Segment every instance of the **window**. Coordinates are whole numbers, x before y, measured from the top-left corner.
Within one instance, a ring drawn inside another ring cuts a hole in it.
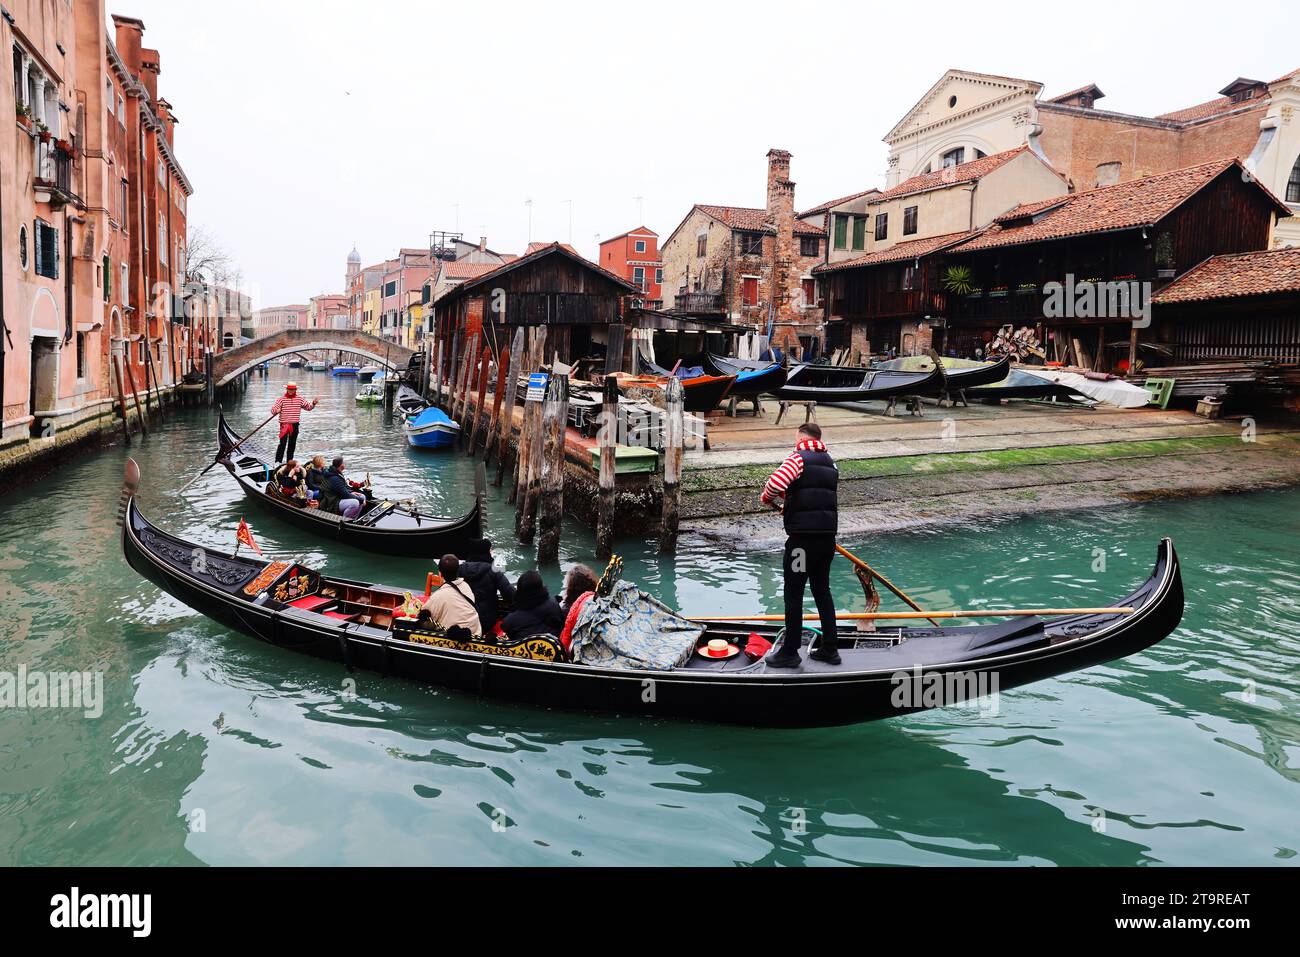
[[[917,224],[918,206],[911,206],[904,209],[904,218],[903,231],[904,235],[912,235],[917,233]]]
[[[820,256],[820,241],[818,237],[814,236],[805,236],[800,238],[800,255],[804,257],[816,257]]]
[[[125,178],[120,181],[119,198],[119,213],[120,221],[124,229],[127,229],[128,212],[129,208],[128,189],[128,182]]]
[[[763,238],[761,233],[744,232],[738,234],[739,255],[762,255],[762,242]]]
[[[847,244],[847,225],[848,217],[843,214],[834,214],[833,237],[834,248],[838,250],[845,249]]]
[[[166,226],[162,216],[158,215],[158,253],[160,262],[164,265],[167,265],[168,259],[168,243],[166,237]]]
[[[120,266],[121,278],[121,293],[124,302],[127,301],[129,286],[129,270],[127,262],[123,262]]]
[[[26,223],[20,225],[19,232],[19,256],[21,269],[25,272],[29,269],[28,234]]]
[[[1300,204],[1300,157],[1298,157],[1292,168],[1288,182],[1286,192],[1286,202]]]
[[[943,168],[953,167],[964,162],[965,151],[965,147],[959,147],[943,154],[941,164]]]
[[[863,250],[865,247],[865,241],[867,218],[866,216],[853,216],[852,245],[853,250]]]
[[[77,379],[85,379],[87,375],[87,366],[86,359],[87,355],[86,344],[86,338],[87,334],[83,332],[79,332],[76,336],[76,375]]]
[[[747,276],[742,278],[742,301],[744,306],[753,306],[757,304],[758,298],[758,277],[752,276]]]
[[[383,296],[386,297],[390,297],[396,295],[396,281],[389,281],[384,285]]]
[[[646,290],[645,279],[645,268],[638,266],[633,268],[633,283],[644,292]]]
[[[25,105],[23,95],[24,85],[23,81],[24,67],[24,55],[21,49],[15,45],[12,51],[14,86],[16,105],[20,107]]]
[[[138,360],[139,364],[143,365],[146,363],[147,355],[147,342],[145,337],[141,336],[137,341],[138,347]]]
[[[37,219],[35,226],[36,273],[47,278],[54,279],[58,278],[59,251],[58,230]]]
[[[119,123],[124,129],[126,125],[126,119],[125,104],[123,96],[119,94],[117,98],[117,114],[119,121]]]
[[[882,241],[887,239],[888,231],[888,213],[881,213],[876,216],[875,221],[875,241]]]
[[[102,262],[103,294],[103,301],[107,303],[111,300],[112,288],[112,272],[110,260],[108,256],[104,256]]]
[[[111,79],[106,77],[105,85],[106,107],[109,116],[113,115],[115,103],[115,93]]]
[[[662,285],[663,281],[663,268],[657,268],[655,274],[655,283],[658,285]]]
[[[642,253],[646,252],[646,240],[636,240],[635,243],[635,251],[638,253]]]
[[[165,168],[163,160],[159,159],[157,168],[158,172],[158,181],[160,185],[165,185],[166,181]]]
[[[901,289],[906,290],[913,290],[917,288],[917,271],[914,265],[903,266],[901,277]]]
[[[805,278],[801,280],[804,303],[807,306],[815,306],[817,302],[816,289],[816,280],[809,278]]]
[[[703,257],[706,255],[707,247],[707,233],[700,233],[697,238],[697,257]]]

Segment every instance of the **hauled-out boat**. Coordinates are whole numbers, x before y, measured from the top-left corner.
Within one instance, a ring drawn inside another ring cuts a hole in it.
[[[684,392],[684,410],[690,412],[707,412],[717,407],[729,394],[736,381],[736,375],[710,375],[706,374],[684,375],[663,368],[641,356],[643,378],[665,382],[675,376],[681,381]],[[622,380],[635,385],[636,379]]]
[[[1004,356],[994,361],[967,360],[950,357],[940,357],[939,363],[942,367],[946,378],[946,390],[951,394],[967,389],[999,382],[1006,378],[1010,371],[1010,356]],[[874,368],[912,372],[929,371],[935,368],[934,359],[928,355],[897,358],[879,363]]]
[[[445,517],[421,514],[412,504],[378,499],[371,501],[355,519],[346,520],[339,514],[307,506],[301,500],[284,496],[271,482],[272,464],[266,456],[250,448],[220,415],[218,427],[219,448],[218,459],[249,497],[266,506],[279,517],[304,529],[358,548],[391,556],[424,558],[455,551],[482,535],[481,496],[470,511],[459,517]]]
[[[814,401],[826,403],[847,403],[914,395],[938,395],[942,390],[943,374],[937,367],[926,371],[909,371],[825,365],[803,364],[792,369],[784,387],[776,391],[777,398],[788,401]]]
[[[569,662],[562,645],[548,634],[497,644],[420,631],[403,615],[406,593],[402,589],[325,575],[299,562],[236,556],[203,547],[204,562],[192,560],[200,546],[155,526],[142,514],[136,497],[141,473],[131,459],[122,491],[122,547],[128,565],[168,594],[224,626],[273,645],[383,674],[493,697],[569,710],[696,719],[751,726],[830,726],[893,717],[1009,689],[1135,654],[1162,640],[1180,624],[1183,592],[1177,556],[1168,538],[1159,544],[1154,572],[1121,603],[1134,611],[1070,615],[1046,621],[1035,616],[978,626],[888,628],[865,634],[843,626],[836,637],[843,664],[833,667],[806,658],[798,670],[776,670],[740,651],[752,634],[774,639],[778,624],[707,624],[685,636],[694,646],[680,665],[652,670]],[[732,651],[724,657],[704,657],[711,640],[723,640]],[[676,649],[681,633],[658,638]]]
[[[1004,379],[993,383],[965,389],[966,398],[972,400],[1004,400],[1018,399],[1033,400],[1056,399],[1068,400],[1073,399],[1087,399],[1087,397],[1066,386],[1055,382],[1022,368],[1012,368]]]
[[[444,448],[455,444],[460,433],[460,425],[440,409],[435,406],[429,406],[407,418],[403,426],[403,430],[410,445],[419,448]]]
[[[730,396],[746,398],[775,392],[785,384],[788,376],[787,371],[778,363],[751,365],[745,361],[705,353],[706,366],[716,373],[722,375],[736,375],[736,380],[729,393]]]

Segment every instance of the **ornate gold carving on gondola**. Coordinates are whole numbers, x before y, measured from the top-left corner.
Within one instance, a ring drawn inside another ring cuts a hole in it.
[[[513,641],[505,639],[500,644],[480,639],[458,640],[436,630],[416,629],[411,622],[399,619],[394,623],[393,632],[394,636],[417,644],[494,656],[553,662],[563,659],[563,647],[557,638],[547,635],[533,636]]]

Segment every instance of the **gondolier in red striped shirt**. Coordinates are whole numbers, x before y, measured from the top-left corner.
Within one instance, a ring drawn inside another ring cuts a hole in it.
[[[794,450],[768,479],[761,496],[764,504],[781,511],[788,536],[783,555],[785,626],[782,644],[765,659],[766,666],[776,668],[797,668],[801,666],[802,621],[805,586],[810,585],[820,616],[823,636],[837,636],[834,600],[830,588],[829,572],[835,553],[835,541],[838,528],[837,503],[838,471],[823,442],[820,426],[811,422],[799,427]],[[841,660],[834,641],[828,643],[820,642],[810,653],[811,659],[837,666]]]
[[[284,395],[276,399],[271,411],[272,415],[278,414],[280,426],[279,440],[275,460],[277,465],[295,457],[297,439],[299,432],[301,412],[313,410],[320,401],[318,397],[311,400],[303,400],[297,393],[297,383],[288,382]]]

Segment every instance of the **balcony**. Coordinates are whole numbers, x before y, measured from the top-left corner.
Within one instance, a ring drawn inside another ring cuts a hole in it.
[[[720,314],[725,311],[724,298],[721,292],[686,292],[677,294],[675,298],[675,311],[692,314],[704,314],[713,313]]]
[[[1028,292],[1013,290],[988,292],[967,296],[951,296],[950,301],[953,305],[951,316],[956,319],[975,320],[996,320],[1010,322],[1037,322],[1044,318],[1044,295],[1036,288]]]
[[[33,184],[38,202],[47,203],[54,207],[60,207],[70,203],[80,208],[84,208],[81,198],[73,191],[73,166],[71,154],[53,141],[46,142],[37,138],[36,143],[37,157]]]

